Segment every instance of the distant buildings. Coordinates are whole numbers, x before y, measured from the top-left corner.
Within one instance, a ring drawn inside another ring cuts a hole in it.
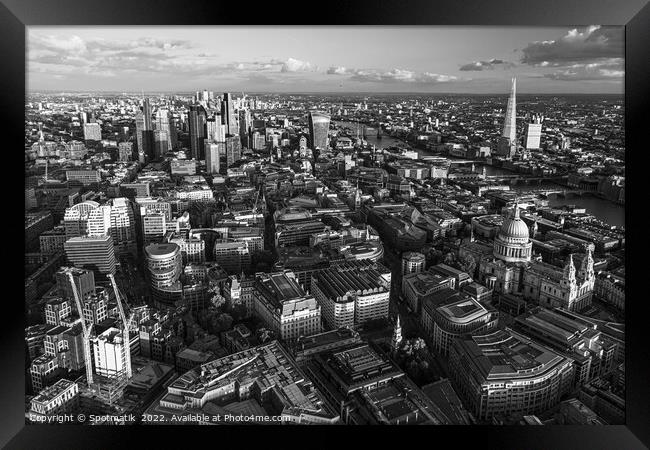
[[[539,149],[540,145],[542,126],[543,117],[539,116],[534,116],[532,123],[527,124],[527,127],[525,141],[525,149]]]
[[[314,150],[319,150],[322,152],[326,151],[328,147],[328,135],[330,119],[329,115],[321,112],[313,111],[308,114],[309,131],[311,140],[311,144]]]
[[[101,125],[97,123],[85,123],[83,127],[84,131],[84,140],[88,141],[89,140],[98,141],[102,141],[101,130]]]
[[[516,78],[513,78],[511,92],[509,97],[505,114],[503,132],[498,144],[497,154],[508,158],[512,158],[516,154],[517,150],[516,125]]]

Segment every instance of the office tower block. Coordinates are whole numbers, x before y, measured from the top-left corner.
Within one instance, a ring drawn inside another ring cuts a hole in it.
[[[92,343],[96,374],[112,379],[121,379],[125,377],[127,373],[127,359],[126,352],[131,350],[129,348],[129,343],[124,341],[121,330],[111,327],[106,330],[93,339]]]
[[[87,224],[87,236],[102,236],[110,234],[111,220],[111,207],[108,205],[101,205],[89,212]]]
[[[149,277],[152,287],[158,287],[169,286],[178,281],[182,272],[182,256],[180,248],[177,244],[171,243],[162,243],[158,244],[151,244],[145,247],[145,254]]]
[[[543,117],[541,116],[534,116],[532,122],[527,125],[525,144],[525,149],[538,149],[540,148]]]
[[[242,150],[239,135],[233,136],[226,136],[226,167],[228,167],[237,161],[241,159],[242,154]]]
[[[207,138],[204,142],[205,148],[205,152],[206,170],[208,174],[218,174],[220,170],[220,146],[224,146],[224,144],[210,141]]]
[[[144,98],[141,110],[136,113],[136,135],[138,150],[138,157],[140,162],[143,163],[154,158],[154,137],[152,125],[151,108],[148,98]]]
[[[133,142],[119,142],[118,145],[118,160],[122,162],[127,162],[133,160]]]
[[[84,123],[84,140],[88,140],[101,141],[102,137],[101,132],[101,128],[100,124],[96,123]]]
[[[211,117],[207,118],[206,126],[207,134],[207,139],[216,142],[225,142],[226,134],[226,126],[222,122],[222,118],[220,114],[213,114]]]
[[[243,148],[248,149],[251,147],[250,137],[251,127],[251,118],[250,111],[246,109],[239,110],[239,134]]]
[[[224,93],[223,98],[221,105],[221,114],[223,123],[226,127],[226,135],[239,135],[239,128],[237,122],[237,117],[235,113],[234,107],[234,103],[232,97],[230,93]]]
[[[168,150],[157,153],[158,157],[163,156],[168,151],[172,150],[177,147],[177,133],[173,118],[167,109],[159,109],[156,113],[154,125],[155,130],[158,132],[158,139],[161,150],[165,148]]]
[[[328,144],[328,133],[330,121],[330,115],[320,112],[313,111],[309,113],[308,119],[310,136],[313,150],[326,151]]]
[[[87,296],[95,293],[95,279],[94,272],[91,270],[74,267],[69,267],[63,266],[55,274],[55,279],[59,293],[63,297],[68,300],[74,301],[74,295],[69,281],[68,274],[71,273],[77,288],[77,292],[81,299],[85,298]]]
[[[131,200],[121,197],[110,200],[110,231],[115,247],[116,254],[130,253],[135,255],[137,251],[136,244],[137,238],[136,233],[134,209]]]
[[[264,150],[266,147],[266,140],[265,135],[257,131],[255,131],[254,133],[253,131],[252,141],[253,149],[256,150]]]
[[[116,268],[116,261],[112,236],[106,235],[104,236],[96,236],[74,237],[66,241],[64,245],[65,253],[68,260],[75,267],[88,269],[93,271],[96,278],[105,279],[108,273],[115,274]]]
[[[501,156],[505,156],[511,159],[515,154],[517,149],[516,126],[516,78],[512,78],[512,83],[511,92],[508,101],[505,116],[503,133],[498,143],[497,154]]]
[[[204,159],[204,140],[206,136],[206,112],[202,105],[191,105],[189,113],[190,143],[191,157],[198,160]]]

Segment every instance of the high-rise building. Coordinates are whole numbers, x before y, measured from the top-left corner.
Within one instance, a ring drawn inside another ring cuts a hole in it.
[[[156,142],[155,140],[156,147],[155,155],[158,159],[166,153],[166,152],[176,148],[177,142],[176,144],[177,139],[175,126],[173,120],[167,109],[159,109],[156,113],[154,125],[155,125],[156,135]]]
[[[220,171],[220,147],[226,145],[223,143],[214,142],[206,139],[204,141],[205,148],[205,152],[206,170],[208,174],[218,174]]]
[[[124,162],[133,161],[133,142],[119,142],[118,145],[118,157],[119,161]]]
[[[266,140],[265,135],[257,131],[255,131],[254,133],[253,131],[252,141],[252,145],[254,150],[264,150],[266,147]]]
[[[120,254],[127,253],[135,254],[137,250],[136,245],[136,232],[134,211],[132,202],[128,198],[121,197],[110,200],[110,233],[113,238],[116,253]]]
[[[532,122],[527,125],[525,144],[525,149],[539,149],[540,147],[541,136],[543,117],[541,116],[534,116]]]
[[[232,97],[230,93],[223,93],[223,99],[221,105],[221,115],[223,123],[226,128],[226,135],[239,135],[239,128],[237,122],[237,117],[235,113],[234,107],[234,103]]]
[[[514,156],[517,149],[516,126],[516,78],[512,78],[512,86],[507,105],[504,122],[504,127],[502,135],[498,143],[497,154],[501,156],[505,156],[510,158]]]
[[[55,278],[59,294],[68,300],[74,301],[74,295],[69,281],[68,274],[71,273],[77,288],[77,292],[81,299],[85,298],[87,296],[95,293],[95,281],[94,272],[91,270],[74,267],[61,267],[55,274]]]
[[[250,111],[247,109],[243,109],[239,111],[239,134],[243,148],[248,149],[251,147],[251,134],[250,136],[252,121]]]
[[[197,160],[204,159],[204,140],[206,136],[206,126],[207,118],[205,109],[200,105],[191,105],[189,113],[190,143],[190,149],[192,158]]]
[[[177,244],[171,243],[162,243],[160,244],[151,244],[145,247],[145,252],[148,270],[150,279],[153,286],[163,286],[171,284],[178,280],[182,271],[182,257],[180,248]]]
[[[226,136],[226,166],[228,167],[237,161],[241,159],[242,155],[242,150],[241,143],[239,135],[233,136]]]
[[[92,344],[96,373],[101,376],[111,379],[120,379],[125,377],[127,373],[127,359],[126,352],[130,351],[128,342],[124,342],[121,330],[111,327],[92,339]]]
[[[102,137],[101,132],[101,125],[97,123],[84,123],[84,140],[88,140],[101,141]]]
[[[68,239],[64,245],[65,253],[68,260],[75,267],[88,269],[94,271],[96,278],[105,279],[108,273],[115,274],[116,268],[116,261],[112,236],[106,235],[104,236],[91,236],[75,237]]]
[[[321,151],[326,151],[328,144],[328,133],[330,121],[330,115],[321,112],[311,111],[308,117],[309,129],[312,147],[314,151],[320,150]]]
[[[152,115],[150,103],[148,98],[144,98],[141,110],[136,113],[136,135],[138,150],[138,157],[140,162],[143,163],[154,158],[154,136],[152,124]]]

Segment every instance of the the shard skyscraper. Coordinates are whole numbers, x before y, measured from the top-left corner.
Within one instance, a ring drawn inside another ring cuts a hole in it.
[[[516,78],[512,78],[512,86],[510,96],[508,100],[505,116],[503,133],[498,146],[498,155],[509,157],[509,158],[513,157],[517,149],[516,126]]]
[[[503,137],[509,138],[511,142],[516,142],[516,78],[512,78],[512,86],[510,96],[507,105],[504,124]]]

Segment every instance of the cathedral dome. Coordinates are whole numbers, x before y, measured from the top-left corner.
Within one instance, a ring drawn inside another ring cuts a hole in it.
[[[513,263],[530,261],[532,250],[532,242],[529,237],[529,229],[525,222],[520,218],[518,205],[515,205],[514,213],[511,217],[507,217],[504,221],[494,241],[494,256],[504,261]]]
[[[519,214],[519,210],[517,206],[515,206],[515,211],[514,216],[506,218],[503,223],[500,229],[499,233],[503,239],[507,240],[510,239],[520,240],[529,238],[529,229],[525,222],[520,218]]]

